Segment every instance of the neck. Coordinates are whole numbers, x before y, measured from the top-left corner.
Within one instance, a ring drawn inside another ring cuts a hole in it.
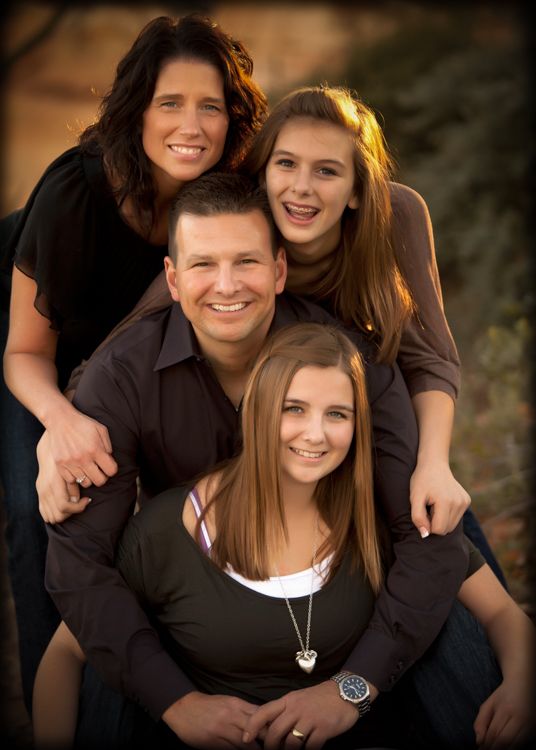
[[[307,287],[318,282],[324,278],[331,265],[333,255],[339,250],[340,244],[340,228],[334,237],[328,238],[322,238],[307,244],[284,243],[287,257],[287,275],[286,288],[292,292],[299,293],[306,291]]]
[[[246,383],[253,365],[266,338],[271,321],[270,320],[263,331],[258,331],[259,335],[247,340],[239,342],[208,341],[196,331],[197,336],[202,352],[211,365],[215,375],[226,394],[237,409],[240,404],[245,390]]]

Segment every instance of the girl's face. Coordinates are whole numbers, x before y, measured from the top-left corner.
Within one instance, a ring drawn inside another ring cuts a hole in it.
[[[298,371],[292,380],[284,401],[280,427],[280,455],[282,480],[296,484],[315,486],[320,479],[333,471],[346,457],[354,436],[355,408],[352,383],[348,375],[337,367],[324,368],[312,366],[306,366]]]
[[[266,187],[274,218],[292,258],[301,262],[312,263],[335,251],[340,241],[341,231],[341,218],[345,207],[356,208],[358,204],[354,189],[355,173],[353,162],[353,146],[350,134],[342,127],[325,121],[306,118],[296,118],[286,123],[279,133],[266,168]]]
[[[222,75],[215,67],[207,63],[180,59],[167,62],[160,71],[152,99],[144,113],[142,139],[144,151],[153,164],[153,174],[161,193],[173,195],[183,184],[196,178],[215,165],[221,157],[224,149],[229,121],[225,100]]]

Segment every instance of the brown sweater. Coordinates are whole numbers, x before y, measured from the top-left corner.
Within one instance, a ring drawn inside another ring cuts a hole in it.
[[[393,215],[393,241],[396,258],[416,305],[416,313],[403,333],[397,361],[402,371],[411,397],[423,391],[436,390],[445,392],[456,400],[460,385],[460,363],[457,350],[444,313],[441,288],[435,253],[432,226],[426,203],[417,192],[401,184],[391,183],[391,196]],[[135,307],[111,332],[96,351],[100,350],[115,336],[125,330],[137,320],[172,303],[163,270],[147,289]],[[73,373],[66,392],[74,391],[85,366],[84,361]]]

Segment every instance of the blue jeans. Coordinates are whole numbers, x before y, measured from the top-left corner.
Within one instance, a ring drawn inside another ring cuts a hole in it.
[[[10,393],[0,372],[0,486],[3,491],[4,513],[6,524],[7,562],[17,622],[23,692],[26,707],[31,713],[31,698],[35,674],[40,660],[53,633],[60,621],[60,617],[44,586],[44,576],[47,539],[45,525],[39,513],[35,483],[38,470],[35,449],[44,428]],[[8,314],[0,309],[0,352],[4,351],[8,328]],[[1,272],[0,280],[4,287],[10,282]]]
[[[494,655],[481,626],[460,602],[455,602],[450,614],[438,637],[424,655],[408,672],[397,687],[397,691],[404,690],[404,696],[414,729],[424,746],[440,750],[476,749],[473,725],[480,706],[502,681],[502,676]]]
[[[473,543],[483,555],[486,561],[493,571],[498,579],[506,590],[508,590],[506,580],[498,562],[492,550],[473,511],[470,507],[464,514],[463,519],[463,529],[465,534]]]

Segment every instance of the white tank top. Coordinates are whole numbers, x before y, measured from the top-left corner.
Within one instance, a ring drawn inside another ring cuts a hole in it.
[[[288,599],[301,597],[311,594],[311,576],[313,577],[312,584],[313,594],[322,588],[333,557],[332,553],[315,566],[289,575],[274,577],[261,581],[248,579],[236,572],[229,566],[225,569],[225,573],[241,584],[261,594],[277,598],[284,598],[286,593]],[[200,527],[206,553],[209,554],[212,543],[204,519]],[[195,487],[189,494],[197,519],[201,514],[201,506]]]

